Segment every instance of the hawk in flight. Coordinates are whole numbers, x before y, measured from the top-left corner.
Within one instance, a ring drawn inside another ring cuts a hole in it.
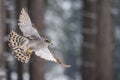
[[[45,60],[53,61],[58,63],[64,66],[65,67],[70,67],[70,65],[67,65],[62,62],[57,58],[49,51],[48,47],[51,43],[51,41],[45,38],[42,38],[39,34],[38,32],[33,26],[30,18],[26,11],[23,9],[22,8],[21,13],[19,17],[19,21],[18,26],[19,24],[19,29],[23,32],[23,36],[22,36],[17,33],[13,31],[10,32],[9,39],[9,45],[12,49],[12,54],[20,61],[26,63],[28,63],[30,59],[32,53],[34,53],[38,56],[44,59]]]

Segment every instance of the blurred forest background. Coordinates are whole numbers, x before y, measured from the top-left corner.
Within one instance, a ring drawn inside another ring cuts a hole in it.
[[[120,0],[0,0],[0,80],[120,80],[120,24]],[[52,52],[59,58],[64,62],[71,65],[71,67],[69,68],[65,68],[53,62],[45,61],[42,59],[33,54],[29,63],[27,64],[17,61],[11,53],[11,49],[8,46],[8,36],[11,30],[13,30],[21,34],[17,24],[19,15],[22,8],[25,8],[26,10],[29,14],[33,23],[35,24],[40,34],[41,35],[50,39],[53,41],[54,45],[50,47],[51,52]]]

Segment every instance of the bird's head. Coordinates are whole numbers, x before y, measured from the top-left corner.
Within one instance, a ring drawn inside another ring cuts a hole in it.
[[[43,38],[44,42],[50,45],[53,45],[52,41],[48,39],[44,38],[44,40]]]

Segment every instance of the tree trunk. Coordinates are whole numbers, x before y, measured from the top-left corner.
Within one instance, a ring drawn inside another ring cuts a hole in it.
[[[83,80],[113,80],[113,56],[113,36],[112,31],[113,33],[112,24],[111,7],[110,0],[98,0],[98,3],[97,0],[84,0],[84,11],[83,15],[84,15],[83,34],[84,39],[83,44]]]
[[[18,80],[23,80],[23,64],[19,61],[17,59],[17,70],[18,76]],[[18,14],[16,14],[17,20],[19,19],[19,15],[21,10],[22,10],[23,0],[17,0],[16,3],[16,11],[17,9],[16,13]],[[16,29],[17,33],[21,34],[20,30],[19,30],[18,26],[19,27],[17,24],[18,27],[16,28],[17,30]],[[18,21],[17,22],[18,24]]]
[[[83,11],[84,9],[83,13],[84,17],[83,18],[83,44],[82,48],[83,54],[82,52],[83,61],[82,70],[82,74],[83,80],[96,80],[96,55],[97,57],[96,52],[96,43],[97,27],[97,16],[96,18],[97,14],[97,5],[95,0],[91,1],[92,0],[84,0],[84,6]]]
[[[36,0],[32,1],[34,0],[29,0],[28,4],[29,6],[29,8],[31,19],[33,23],[36,27],[40,34],[43,36],[44,30],[43,32],[44,24],[43,26],[44,12],[44,0]],[[30,69],[30,80],[44,80],[45,66],[44,61],[39,57],[37,57],[34,53],[31,58]]]
[[[0,0],[0,69],[1,71],[0,72],[4,74],[0,74],[0,80],[6,79],[6,75],[5,64],[5,60],[6,60],[5,56],[6,44],[4,40],[5,35],[6,36],[5,32],[6,34],[5,27],[5,11],[4,7],[3,3],[4,5],[4,0]]]
[[[113,30],[112,18],[111,13],[111,0],[98,0],[98,43],[97,48],[98,52],[97,50],[98,54],[97,52],[98,56],[98,76],[97,80],[113,80],[113,47],[114,49],[113,42],[113,32],[112,34]]]

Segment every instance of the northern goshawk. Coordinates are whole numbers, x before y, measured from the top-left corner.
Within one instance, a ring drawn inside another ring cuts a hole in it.
[[[39,35],[38,31],[34,28],[30,18],[27,12],[23,9],[22,8],[21,13],[19,17],[19,21],[18,26],[19,24],[19,29],[22,31],[23,35],[23,36],[13,31],[10,32],[9,39],[9,45],[12,49],[12,55],[13,53],[15,57],[20,61],[26,63],[28,63],[30,59],[32,53],[34,53],[38,56],[46,60],[53,61],[58,63],[64,66],[65,67],[70,67],[70,65],[67,65],[62,62],[57,58],[49,51],[48,47],[51,43],[51,41],[45,38],[43,38]]]

